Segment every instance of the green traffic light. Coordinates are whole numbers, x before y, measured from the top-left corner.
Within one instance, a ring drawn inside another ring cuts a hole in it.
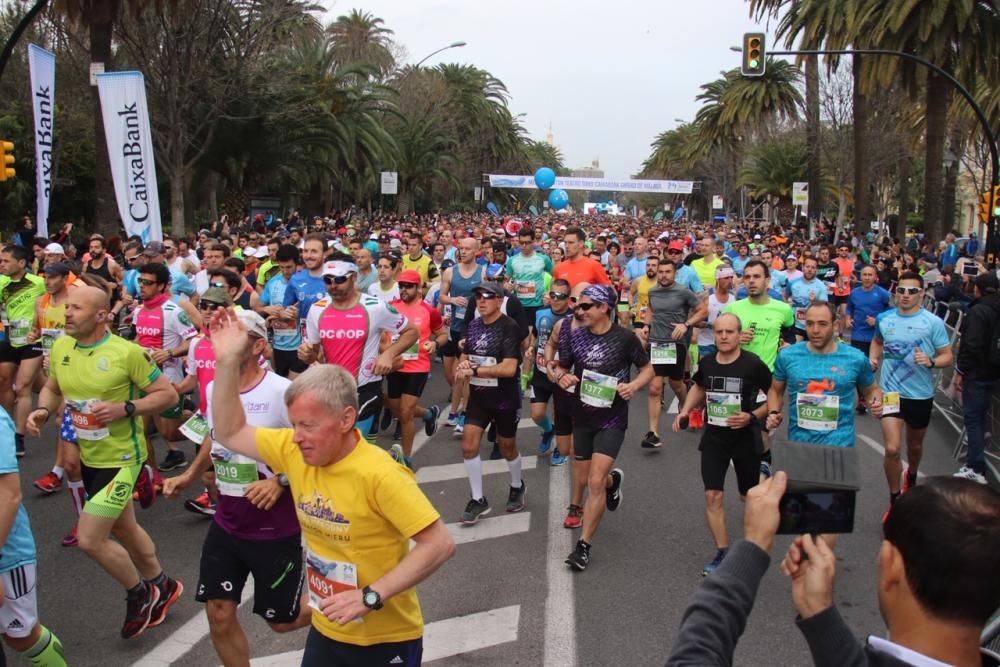
[[[759,65],[759,61],[755,59],[754,59],[749,62],[751,69],[757,69]]]
[[[998,206],[994,209],[993,213],[994,217],[1000,217],[1000,206]]]

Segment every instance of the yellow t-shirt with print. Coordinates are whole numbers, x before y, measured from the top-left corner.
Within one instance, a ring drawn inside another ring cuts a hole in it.
[[[405,270],[415,270],[420,274],[423,284],[423,288],[425,292],[429,284],[441,279],[431,258],[425,254],[415,260],[411,258],[409,254],[403,255],[403,266]]]
[[[311,466],[305,463],[289,429],[257,428],[256,444],[265,463],[273,470],[282,472],[287,476],[304,538],[308,556],[355,567],[358,589],[374,583],[397,565],[408,554],[410,539],[439,519],[439,515],[418,486],[412,472],[392,459],[386,451],[365,441],[356,429],[353,434],[360,440],[354,450],[335,464],[323,467]],[[383,609],[369,613],[358,622],[339,625],[318,612],[312,614],[312,624],[321,634],[333,640],[361,646],[413,640],[423,636],[423,619],[414,587],[384,601]]]

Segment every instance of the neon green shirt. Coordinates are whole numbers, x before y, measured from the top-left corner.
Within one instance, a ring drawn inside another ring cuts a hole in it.
[[[49,375],[56,381],[69,409],[77,435],[82,462],[91,468],[118,468],[142,463],[148,455],[142,420],[140,416],[124,417],[107,424],[98,423],[90,412],[90,404],[95,401],[120,402],[136,399],[141,391],[157,379],[161,372],[137,344],[108,333],[100,342],[89,346],[80,345],[71,336],[62,336],[53,343],[50,355]]]
[[[782,328],[792,328],[795,322],[792,309],[787,303],[771,298],[767,304],[752,304],[748,297],[728,304],[724,309],[723,313],[732,313],[740,319],[743,330],[753,329],[754,335],[750,343],[741,345],[742,349],[756,354],[768,367],[773,372],[775,362],[780,344]]]
[[[27,337],[34,323],[35,317],[35,302],[45,294],[45,280],[35,274],[25,273],[21,280],[14,282],[8,276],[8,283],[4,285],[0,291],[0,301],[2,301],[2,320],[12,347],[22,347],[28,344]]]

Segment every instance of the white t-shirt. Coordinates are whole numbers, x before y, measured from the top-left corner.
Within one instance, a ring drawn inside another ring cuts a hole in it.
[[[714,345],[714,335],[712,325],[725,307],[736,300],[731,292],[727,294],[727,299],[724,301],[720,301],[717,294],[714,292],[708,296],[708,315],[707,319],[703,324],[710,325],[699,328],[698,345],[703,346],[707,346]]]
[[[397,283],[393,283],[392,288],[386,292],[381,289],[379,281],[376,281],[369,286],[367,292],[368,295],[376,297],[388,303],[400,298],[399,288]]]
[[[207,269],[201,269],[194,277],[194,284],[196,293],[200,296],[209,288],[209,275]]]

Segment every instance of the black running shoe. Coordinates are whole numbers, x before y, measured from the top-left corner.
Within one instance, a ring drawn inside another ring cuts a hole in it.
[[[606,490],[606,506],[609,511],[616,511],[621,505],[623,495],[621,490],[624,474],[620,468],[613,468],[610,473],[612,480],[612,486]]]
[[[661,448],[663,444],[659,437],[654,432],[649,431],[641,442],[641,448],[654,449]]]
[[[168,609],[172,605],[180,598],[184,590],[183,585],[179,581],[166,577],[164,583],[160,586],[147,582],[148,586],[159,588],[160,595],[159,599],[153,608],[149,623],[147,627],[155,627],[161,624],[165,620]]]
[[[425,433],[428,437],[432,436],[438,431],[438,423],[441,412],[439,406],[433,405],[427,409],[427,414],[424,419]]]
[[[462,515],[461,520],[463,524],[471,525],[477,523],[479,519],[489,513],[491,509],[485,496],[478,500],[474,499],[470,499]]]
[[[522,511],[525,505],[525,499],[526,483],[522,480],[520,488],[511,487],[506,507],[506,511],[509,513],[514,513]]]
[[[569,556],[565,559],[565,563],[569,565],[574,569],[578,571],[584,571],[589,564],[590,554],[590,546],[582,540],[578,540],[574,549]]]
[[[127,607],[126,618],[121,630],[121,636],[126,639],[130,639],[139,636],[149,624],[152,617],[153,610],[160,598],[160,592],[156,586],[146,583],[142,592],[127,595]]]
[[[186,467],[189,464],[183,452],[179,450],[169,450],[162,461],[157,467],[162,472],[166,472],[177,469]]]

